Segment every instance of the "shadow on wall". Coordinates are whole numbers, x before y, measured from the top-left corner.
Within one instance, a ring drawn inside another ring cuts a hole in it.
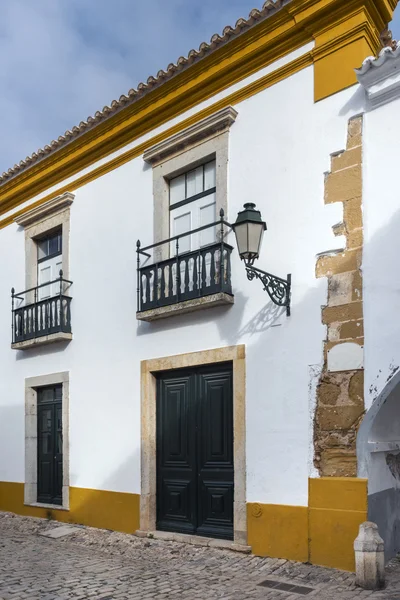
[[[16,350],[16,360],[19,361],[27,359],[31,359],[35,357],[42,356],[58,354],[63,353],[72,340],[68,340],[66,341],[58,341],[58,342],[42,346],[38,346],[37,348],[32,347],[27,350]]]
[[[366,340],[366,347],[368,355],[369,381],[373,380],[375,375],[375,384],[370,385],[365,391],[372,403],[361,424],[357,440],[358,476],[368,478],[368,519],[378,524],[380,533],[385,542],[385,557],[387,561],[400,551],[400,352],[399,337],[400,329],[393,320],[398,313],[398,301],[400,294],[400,277],[398,269],[398,258],[400,251],[400,212],[397,212],[384,229],[380,230],[368,244],[366,251],[368,255],[367,267],[364,271],[364,284],[369,285],[369,303],[365,306]],[[373,257],[379,257],[380,265],[384,265],[384,269],[371,266]],[[380,354],[386,358],[381,365],[386,371],[385,376],[379,369]],[[380,382],[382,377],[386,377],[383,390]]]

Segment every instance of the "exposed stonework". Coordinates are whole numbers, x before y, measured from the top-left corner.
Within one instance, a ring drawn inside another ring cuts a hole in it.
[[[343,206],[343,222],[333,226],[334,235],[346,236],[346,246],[343,251],[319,256],[316,267],[316,277],[328,277],[328,304],[322,311],[322,322],[326,325],[327,332],[324,344],[324,365],[317,391],[317,402],[314,429],[315,466],[322,476],[346,476],[353,477],[357,475],[356,442],[357,431],[364,412],[364,370],[345,370],[330,372],[328,366],[328,353],[338,345],[348,344],[347,349],[353,344],[364,345],[362,288],[362,275],[361,271],[363,236],[362,205],[362,116],[349,120],[347,147],[345,151],[332,155],[330,173],[326,175],[325,188],[325,203],[341,202]]]

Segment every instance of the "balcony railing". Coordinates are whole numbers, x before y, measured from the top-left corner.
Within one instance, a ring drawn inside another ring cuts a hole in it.
[[[66,295],[65,290],[73,283],[63,278],[63,272],[60,270],[60,277],[57,279],[16,294],[13,287],[11,291],[12,305],[12,344],[46,336],[57,333],[71,333],[71,311],[70,306],[72,298]],[[57,285],[59,292],[49,297],[39,300],[40,290],[46,287],[53,288],[51,287]]]
[[[141,312],[223,292],[232,296],[231,275],[231,263],[230,259],[233,248],[224,241],[224,225],[230,226],[223,218],[223,211],[221,211],[221,219],[208,225],[198,228],[146,247],[141,248],[139,240],[137,244],[137,311]],[[220,241],[210,244],[193,251],[179,253],[180,239],[195,235],[204,230],[212,228],[216,231],[216,226],[220,227],[218,235]],[[140,261],[141,255],[146,257],[150,263],[141,266]],[[163,258],[162,246],[165,254],[175,254],[169,258]]]

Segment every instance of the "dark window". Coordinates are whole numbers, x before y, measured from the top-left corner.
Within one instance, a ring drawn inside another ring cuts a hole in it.
[[[37,239],[38,257],[38,262],[49,259],[50,258],[62,254],[62,231],[60,230],[38,240]]]

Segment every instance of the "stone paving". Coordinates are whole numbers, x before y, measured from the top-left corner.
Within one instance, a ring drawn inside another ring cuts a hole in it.
[[[51,521],[20,517],[6,513],[0,513],[0,600],[86,600],[202,599],[248,600],[253,599],[276,600],[300,600],[304,598],[323,600],[338,600],[369,599],[400,600],[400,563],[394,560],[387,568],[388,585],[385,590],[373,593],[355,588],[353,574],[288,561],[244,555],[226,550],[220,550],[158,540],[141,539],[131,535],[80,527],[71,535],[53,539],[40,535],[44,532],[63,525]],[[265,579],[314,588],[307,596],[259,586]]]

